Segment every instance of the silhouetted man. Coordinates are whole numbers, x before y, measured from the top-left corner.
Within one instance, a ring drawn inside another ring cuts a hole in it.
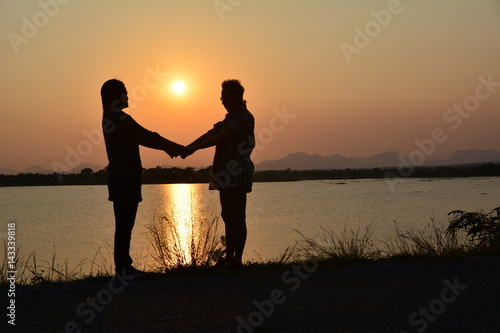
[[[108,177],[107,181],[109,196],[109,200],[113,202],[115,221],[114,252],[115,272],[130,280],[140,280],[144,278],[144,273],[132,267],[132,260],[129,254],[131,235],[135,220],[138,207],[138,203],[142,201],[141,191],[142,179],[142,166],[139,151],[139,145],[164,151],[173,157],[180,150],[181,146],[162,137],[158,134],[147,130],[141,126],[130,116],[122,111],[128,107],[128,99],[126,87],[121,81],[113,79],[105,82],[101,89],[103,112],[102,126],[104,135],[106,150],[109,162],[108,167]]]
[[[216,146],[211,175],[210,190],[219,190],[220,194],[221,214],[225,225],[226,247],[226,256],[216,264],[216,268],[229,272],[241,271],[243,269],[242,258],[247,236],[246,219],[246,205],[247,193],[252,191],[252,187],[254,166],[250,158],[250,154],[255,146],[254,129],[254,116],[246,109],[246,102],[243,98],[244,89],[239,80],[227,80],[222,83],[221,101],[227,112],[224,120],[215,124],[213,128],[182,150],[181,157],[185,158],[200,149]]]

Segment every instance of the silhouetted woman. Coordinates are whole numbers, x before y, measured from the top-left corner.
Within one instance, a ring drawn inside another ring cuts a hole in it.
[[[141,191],[142,179],[142,166],[139,151],[139,145],[164,151],[172,157],[178,152],[181,146],[164,138],[158,134],[142,127],[129,115],[123,112],[123,109],[128,107],[128,99],[126,87],[121,81],[114,79],[105,82],[101,89],[101,94],[103,109],[102,125],[107,155],[109,161],[107,182],[109,195],[109,200],[113,202],[113,206],[115,218],[114,253],[115,271],[130,280],[137,280],[144,279],[144,273],[132,267],[132,260],[129,254],[131,235],[135,220],[138,207],[138,203],[142,201]]]

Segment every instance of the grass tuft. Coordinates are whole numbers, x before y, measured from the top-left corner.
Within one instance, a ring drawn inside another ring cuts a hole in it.
[[[157,264],[155,268],[156,271],[165,272],[177,269],[185,270],[192,268],[205,268],[209,267],[221,257],[224,253],[223,247],[224,239],[219,230],[219,218],[213,213],[209,218],[205,218],[197,220],[193,218],[182,227],[174,219],[167,215],[163,215],[147,227],[150,233],[150,241],[155,251],[153,257]]]
[[[295,230],[302,238],[299,251],[300,255],[303,260],[315,260],[327,262],[337,265],[346,265],[364,262],[377,259],[380,253],[375,244],[372,225],[371,223],[363,228],[359,225],[354,229],[348,229],[346,222],[338,235],[333,230],[329,230],[322,227],[323,233],[320,237],[314,238],[307,237],[299,231]]]
[[[108,244],[106,247],[108,253],[103,253],[101,246],[97,251],[92,259],[83,259],[72,269],[66,259],[62,264],[58,261],[56,254],[56,248],[53,244],[53,253],[50,261],[37,259],[36,251],[34,251],[27,256],[23,256],[20,247],[16,248],[15,267],[16,272],[15,276],[17,285],[39,285],[53,283],[65,283],[94,278],[105,277],[111,277],[114,271],[113,266],[110,265],[108,259],[111,248]],[[12,270],[8,266],[8,261],[6,257],[7,249],[5,241],[4,242],[2,261],[0,268],[0,286],[8,285],[7,276],[7,272]]]
[[[384,242],[385,246],[384,256],[393,259],[403,258],[424,259],[424,258],[433,259],[439,258],[444,259],[455,259],[462,258],[476,246],[462,232],[451,234],[447,232],[443,224],[431,217],[431,222],[421,230],[412,229],[407,231],[401,231],[397,225],[395,227],[395,236],[389,238]]]

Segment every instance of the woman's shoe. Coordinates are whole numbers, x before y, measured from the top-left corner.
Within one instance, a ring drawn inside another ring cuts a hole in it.
[[[234,273],[243,271],[243,264],[240,262],[230,262],[232,263],[228,263],[224,268],[224,272],[229,273]]]

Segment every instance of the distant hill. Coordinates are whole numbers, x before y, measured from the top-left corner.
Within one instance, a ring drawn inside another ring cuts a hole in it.
[[[476,150],[470,150],[465,151],[461,150],[458,150],[453,153],[449,160],[450,163],[455,164],[469,164],[474,163],[496,161],[500,161],[500,152],[493,150],[486,151]]]
[[[104,167],[99,165],[94,165],[86,163],[83,163],[81,164],[66,173],[73,173],[77,174],[81,172],[82,169],[89,168],[96,172],[100,170],[104,169]]]
[[[256,170],[282,170],[289,169],[298,170],[347,169],[396,167],[401,164],[399,152],[389,151],[369,157],[347,157],[339,154],[327,156],[316,155],[311,155],[303,152],[290,154],[279,160],[268,160],[256,165]],[[424,166],[450,165],[469,164],[491,162],[500,162],[500,151],[491,150],[487,151],[477,150],[472,149],[467,151],[459,150],[455,151],[448,159],[436,160],[429,159],[425,161]]]
[[[20,173],[43,174],[51,174],[55,172],[54,170],[50,170],[37,165],[33,165],[21,171],[10,169],[0,168],[0,174],[7,175],[15,175]],[[82,169],[86,168],[90,168],[95,172],[103,169],[105,167],[98,165],[94,165],[86,163],[83,163],[68,171],[63,172],[69,174],[76,174],[80,173]]]
[[[297,170],[318,170],[341,169],[368,169],[373,168],[396,167],[401,164],[399,153],[392,151],[388,151],[369,157],[348,157],[338,154],[326,156],[315,154],[308,154],[303,152],[293,153],[277,160],[268,160],[256,165],[255,169],[259,171],[268,170],[284,170],[288,169]],[[440,166],[470,164],[494,162],[500,162],[500,151],[492,150],[472,150],[457,150],[447,157],[437,156],[434,160],[431,155],[422,166]],[[0,168],[0,174],[7,175],[15,175],[19,173],[28,173],[51,174],[55,171],[46,169],[40,166],[35,165],[21,171],[10,169]],[[96,172],[105,168],[100,165],[95,165],[84,163],[71,170],[63,172],[67,174],[79,174],[83,168],[89,168]],[[163,168],[170,168],[164,164]]]
[[[37,174],[35,173],[44,174],[49,174],[54,172],[37,165],[33,165],[21,171],[21,173],[28,173]]]
[[[11,169],[4,168],[0,168],[0,174],[7,175],[15,175],[19,173],[19,171]]]

